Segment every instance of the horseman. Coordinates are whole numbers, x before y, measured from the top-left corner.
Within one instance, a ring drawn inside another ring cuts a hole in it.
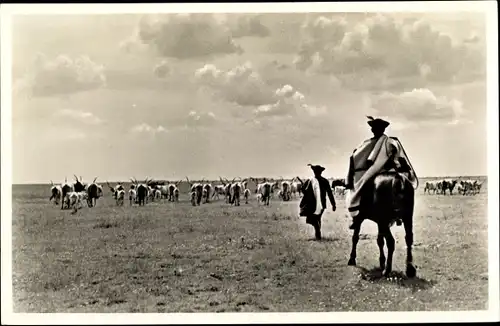
[[[395,137],[388,137],[385,133],[385,129],[391,124],[382,119],[367,116],[369,125],[373,134],[373,137],[365,141],[357,148],[353,152],[350,158],[346,188],[350,190],[347,199],[347,203],[348,209],[353,221],[349,228],[355,230],[367,216],[360,214],[361,206],[361,198],[364,194],[366,189],[365,185],[371,182],[379,174],[385,172],[396,172],[398,177],[403,178],[408,178],[415,189],[418,185],[418,181],[414,171],[399,140]],[[395,221],[397,225],[401,225],[401,219],[397,213],[401,208],[397,198],[397,193],[393,200],[395,215]]]

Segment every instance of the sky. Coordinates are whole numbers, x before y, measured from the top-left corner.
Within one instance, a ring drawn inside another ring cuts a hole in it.
[[[384,118],[392,123],[385,132],[400,139],[418,176],[487,175],[486,100],[486,47],[485,16],[475,13],[327,13],[203,14],[14,16],[12,41],[13,87],[12,112],[13,183],[44,183],[62,181],[76,174],[86,180],[122,180],[151,178],[173,180],[227,177],[287,177],[311,175],[307,163],[324,165],[326,177],[346,177],[349,155],[355,147],[371,136],[366,115]]]

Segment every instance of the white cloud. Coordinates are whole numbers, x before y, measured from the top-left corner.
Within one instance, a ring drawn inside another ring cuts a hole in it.
[[[132,127],[131,130],[133,133],[142,134],[148,134],[153,135],[161,133],[167,133],[168,131],[164,127],[160,125],[156,128],[146,123],[142,123],[142,124]]]
[[[200,85],[209,87],[215,91],[217,96],[221,96],[226,100],[244,106],[256,106],[271,103],[274,95],[272,90],[262,79],[259,73],[255,70],[250,62],[247,62],[242,65],[237,66],[231,69],[224,71],[212,64],[208,64],[197,70],[194,75],[196,80]]]
[[[320,17],[303,25],[302,30],[304,37],[299,51],[295,60],[296,67],[302,70],[311,69],[317,72],[339,74],[355,74],[360,78],[372,72],[381,73],[387,77],[392,78],[414,77],[437,82],[446,82],[473,78],[484,73],[485,55],[485,48],[483,44],[478,45],[474,42],[459,40],[438,31],[429,23],[422,20],[414,20],[396,21],[388,15],[379,14],[365,19],[353,25],[346,25],[344,18],[335,18]]]
[[[60,55],[52,60],[48,59],[44,54],[38,54],[28,72],[17,84],[21,86],[23,92],[27,92],[34,96],[47,96],[74,93],[81,91],[99,88],[106,84],[106,78],[104,72],[104,67],[94,62],[87,56],[79,56],[74,58],[64,55]]]
[[[102,120],[90,112],[87,112],[69,109],[64,109],[57,112],[57,115],[87,124],[93,125],[97,125],[102,123]]]
[[[183,59],[196,58],[208,56],[216,54],[224,54],[241,53],[242,49],[232,40],[231,33],[227,27],[216,20],[212,14],[168,14],[163,15],[151,15],[145,16],[140,20],[138,28],[138,37],[144,44],[148,44],[153,48],[162,56]]]
[[[326,107],[323,106],[319,107],[310,105],[305,102],[305,96],[290,85],[287,84],[275,90],[275,102],[259,106],[254,110],[254,114],[258,117],[297,117],[295,116],[304,117],[314,117],[322,115],[326,113]]]
[[[460,123],[463,116],[463,107],[460,101],[437,96],[428,89],[415,89],[411,91],[395,94],[386,92],[373,99],[372,106],[375,115],[387,118],[390,121],[394,120],[398,124],[412,125],[431,124],[455,124]]]
[[[186,127],[206,127],[214,125],[216,121],[216,117],[214,113],[212,112],[206,112],[208,113],[202,112],[202,113],[194,111],[190,111],[187,117],[186,122]]]

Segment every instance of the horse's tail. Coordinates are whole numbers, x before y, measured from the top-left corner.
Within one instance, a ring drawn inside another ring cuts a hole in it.
[[[402,212],[404,204],[403,204],[405,185],[405,181],[401,175],[397,173],[393,176],[392,183],[392,205],[394,214],[396,218],[401,218],[402,216]]]

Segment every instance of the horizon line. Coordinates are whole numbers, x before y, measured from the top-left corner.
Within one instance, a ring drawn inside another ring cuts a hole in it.
[[[430,176],[418,177],[418,179],[423,179],[446,178],[466,178],[464,177],[473,178],[477,178],[488,177],[488,175],[463,175],[459,176],[454,175],[450,176]],[[46,183],[42,182],[22,182],[20,183],[12,183],[12,186],[17,185],[46,185],[51,183],[49,182]],[[113,181],[106,181],[112,183],[129,183],[131,180],[123,181]],[[220,181],[219,179],[211,180],[206,179],[208,178],[201,178],[207,181],[212,182],[216,182]],[[153,179],[150,181],[167,181],[167,179]],[[177,180],[173,179],[168,181],[176,181],[186,182],[188,181],[183,179]],[[328,177],[325,179],[343,179],[345,178],[333,177]],[[277,177],[266,177],[266,179],[281,179],[281,177],[275,178]],[[202,180],[195,179],[189,180],[198,182]],[[282,180],[290,180],[294,178],[285,178]],[[258,179],[262,179],[264,177],[257,177]],[[303,177],[306,179],[308,177]]]

